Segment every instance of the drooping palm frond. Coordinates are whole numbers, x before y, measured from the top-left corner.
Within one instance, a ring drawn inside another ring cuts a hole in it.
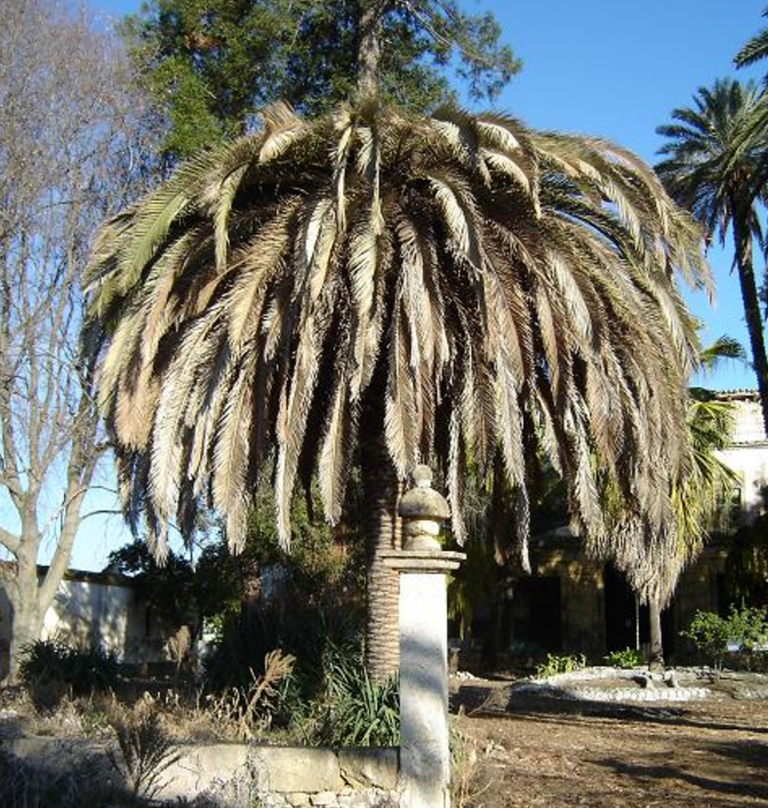
[[[383,402],[380,429],[399,476],[417,462],[438,462],[446,470],[456,530],[461,531],[462,473],[468,457],[484,471],[500,451],[522,544],[527,533],[526,429],[544,434],[546,450],[568,486],[574,522],[594,536],[604,535],[594,457],[610,470],[625,499],[656,528],[670,518],[669,487],[689,461],[684,431],[686,378],[697,347],[695,329],[674,284],[676,271],[696,286],[709,283],[697,226],[670,201],[653,172],[631,154],[602,140],[528,130],[513,118],[445,109],[426,119],[369,104],[357,108],[345,106],[314,122],[303,121],[283,105],[265,111],[262,131],[193,161],[150,196],[103,228],[88,271],[91,327],[105,335],[99,388],[102,412],[114,438],[126,511],[136,524],[142,515],[159,548],[170,517],[188,525],[202,497],[226,514],[229,540],[235,547],[243,540],[243,510],[259,474],[273,475],[281,540],[289,542],[289,507],[297,477],[315,467],[328,520],[339,520],[354,445],[361,413],[372,399]]]
[[[707,536],[714,526],[722,504],[738,478],[716,453],[728,447],[734,424],[734,409],[731,403],[718,400],[708,391],[692,387],[689,400],[685,427],[689,436],[690,462],[681,478],[672,480],[669,494],[672,517],[658,530],[654,530],[645,518],[629,509],[616,490],[609,485],[603,492],[605,507],[611,527],[609,540],[595,541],[588,537],[588,547],[594,555],[613,564],[624,574],[632,590],[645,602],[656,600],[662,609],[667,606],[674,592],[681,573],[699,554]]]

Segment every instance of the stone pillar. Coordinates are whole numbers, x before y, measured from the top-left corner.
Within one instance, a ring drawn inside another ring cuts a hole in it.
[[[441,521],[449,516],[448,507],[443,497],[430,487],[431,473],[428,468],[421,466],[414,471],[415,488],[407,492],[401,500],[400,515],[403,519],[404,550],[383,553],[384,562],[399,573],[400,637],[400,706],[401,728],[400,763],[404,808],[450,808],[450,763],[448,709],[447,622],[446,573],[456,568],[465,557],[463,553],[443,552],[437,539]]]

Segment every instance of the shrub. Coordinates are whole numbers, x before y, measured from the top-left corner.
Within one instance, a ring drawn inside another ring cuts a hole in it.
[[[728,620],[713,612],[697,611],[688,629],[681,632],[681,636],[687,637],[692,640],[698,651],[708,659],[716,670],[721,669],[724,656],[727,651],[727,644],[730,634]]]
[[[583,668],[586,666],[586,658],[583,654],[575,655],[562,655],[560,656],[549,653],[545,662],[540,664],[536,667],[536,678],[544,678],[558,674],[574,672]]]
[[[80,696],[89,695],[95,691],[109,690],[115,686],[117,681],[118,665],[116,656],[97,647],[86,649],[78,649],[53,640],[38,640],[24,649],[20,670],[21,679],[38,706],[53,707],[63,695]]]
[[[632,648],[624,648],[626,649],[612,651],[603,658],[607,665],[624,669],[630,669],[638,666],[643,663],[643,656],[639,650]]]
[[[161,774],[180,758],[180,754],[174,750],[173,741],[161,725],[159,715],[150,706],[139,703],[132,718],[116,720],[113,726],[118,740],[120,756],[111,753],[110,759],[114,767],[124,778],[132,797],[152,799],[162,786]]]
[[[699,652],[710,661],[715,670],[721,671],[729,642],[736,642],[748,665],[750,665],[753,655],[764,654],[763,648],[768,642],[768,610],[744,606],[738,608],[732,605],[726,618],[715,613],[697,611],[688,629],[680,634],[691,639]]]

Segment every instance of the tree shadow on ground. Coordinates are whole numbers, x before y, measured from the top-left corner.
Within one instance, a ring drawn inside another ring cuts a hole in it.
[[[712,794],[719,794],[759,800],[761,805],[768,802],[768,784],[764,779],[763,773],[768,762],[768,744],[756,741],[710,742],[702,747],[708,753],[702,762],[707,773],[690,771],[672,762],[656,765],[629,762],[612,757],[593,761],[598,765],[610,768],[613,772],[630,778],[641,786],[652,789],[662,780],[683,781],[706,792],[706,805],[713,805]],[[741,777],[735,781],[732,762],[739,764]],[[717,774],[722,771],[724,776],[718,779]]]
[[[523,694],[480,686],[462,686],[451,698],[451,710],[457,712],[461,707],[467,714],[479,717],[485,715],[501,718],[506,717],[518,720],[553,720],[560,724],[573,720],[592,718],[695,728],[725,731],[741,731],[759,734],[768,734],[768,726],[744,726],[737,723],[718,722],[710,715],[699,715],[683,707],[653,704],[636,705],[617,703],[594,702],[539,695]]]

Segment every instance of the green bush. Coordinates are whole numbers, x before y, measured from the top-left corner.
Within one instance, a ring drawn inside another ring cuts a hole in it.
[[[233,688],[245,695],[255,676],[263,674],[265,654],[278,647],[296,657],[295,669],[276,686],[276,695],[260,709],[257,719],[293,731],[306,743],[327,745],[376,746],[397,745],[399,738],[399,709],[396,683],[380,685],[370,680],[363,665],[360,621],[346,608],[320,610],[305,608],[300,604],[281,616],[273,609],[262,610],[254,609],[232,618],[225,628],[221,642],[206,665],[204,682],[209,693],[232,692]]]
[[[35,695],[48,697],[54,702],[63,695],[80,696],[89,695],[96,691],[104,691],[113,688],[117,684],[118,664],[115,655],[100,648],[80,649],[52,640],[39,640],[24,648],[20,669],[21,680],[36,701]],[[40,704],[47,707],[54,704]]]
[[[574,672],[583,668],[586,666],[586,658],[583,654],[575,655],[555,655],[548,652],[546,662],[537,665],[535,674],[537,678],[546,678],[557,674]]]
[[[697,611],[688,629],[681,632],[681,636],[691,639],[701,655],[705,657],[717,671],[721,670],[727,653],[729,641],[739,643],[741,656],[750,666],[754,655],[765,655],[764,647],[768,642],[768,610],[745,606],[738,608],[732,605],[726,618],[715,613]]]
[[[626,649],[612,651],[603,658],[607,665],[624,669],[630,669],[638,666],[643,663],[643,657],[639,650],[632,648],[624,648]]]

